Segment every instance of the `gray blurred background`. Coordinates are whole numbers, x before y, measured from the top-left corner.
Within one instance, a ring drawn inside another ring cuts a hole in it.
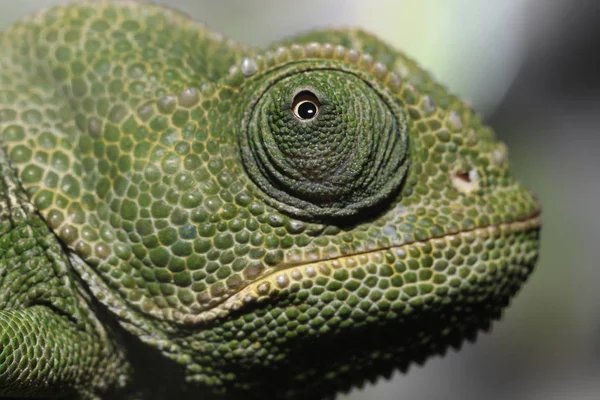
[[[470,100],[496,130],[498,137],[509,145],[513,170],[520,179],[539,194],[544,206],[541,258],[537,270],[500,323],[496,323],[491,333],[480,336],[476,344],[466,344],[460,352],[451,351],[445,358],[434,358],[421,367],[415,366],[405,375],[395,374],[391,381],[384,380],[339,397],[344,400],[374,399],[445,400],[565,399],[574,400],[600,399],[600,269],[596,260],[600,225],[600,2],[593,0],[429,0],[358,0],[236,1],[165,0],[159,1],[183,10],[229,37],[262,47],[271,41],[316,27],[332,25],[358,26],[377,34],[418,60],[453,91]],[[0,0],[0,30],[26,14],[62,1],[52,0]]]

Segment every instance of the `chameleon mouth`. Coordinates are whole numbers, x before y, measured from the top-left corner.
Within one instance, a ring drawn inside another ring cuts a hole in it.
[[[198,323],[198,317],[205,322],[225,317],[250,305],[263,302],[284,292],[292,292],[302,287],[302,283],[308,281],[317,282],[321,280],[321,286],[325,286],[329,283],[339,281],[339,276],[348,275],[337,271],[349,271],[350,281],[354,275],[354,271],[368,271],[357,274],[356,279],[366,280],[370,276],[387,276],[393,282],[400,272],[404,273],[402,277],[395,280],[403,283],[397,287],[400,291],[426,295],[435,292],[435,284],[442,284],[442,276],[449,276],[449,286],[458,286],[473,270],[479,277],[486,275],[499,277],[505,273],[506,265],[523,267],[529,272],[537,258],[537,233],[541,225],[541,208],[537,207],[533,213],[513,221],[470,229],[420,241],[416,240],[401,245],[375,249],[363,252],[307,262],[281,266],[270,273],[254,281],[201,315],[197,315],[192,323]],[[414,253],[429,254],[430,261],[425,268],[415,268],[409,255]],[[415,274],[398,270],[398,265],[407,265],[415,270]],[[426,268],[439,273],[423,273]],[[502,243],[501,248],[493,248],[496,243]],[[455,255],[448,260],[448,250]],[[453,276],[459,279],[453,284]],[[499,264],[489,268],[485,266]],[[451,264],[444,268],[443,264]]]

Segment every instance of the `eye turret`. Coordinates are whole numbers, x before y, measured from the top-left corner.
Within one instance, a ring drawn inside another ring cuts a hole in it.
[[[397,192],[406,172],[406,156],[408,144],[407,119],[403,110],[383,87],[341,67],[300,71],[286,75],[266,86],[258,93],[242,133],[240,147],[245,168],[253,182],[266,194],[265,200],[275,207],[298,218],[320,219],[354,215],[377,206]]]

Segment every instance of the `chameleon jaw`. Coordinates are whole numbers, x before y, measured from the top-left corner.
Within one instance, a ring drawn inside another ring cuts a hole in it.
[[[540,208],[530,215],[516,221],[481,227],[420,241],[416,241],[395,246],[301,264],[297,264],[278,269],[267,275],[251,283],[238,292],[204,313],[186,316],[182,322],[187,325],[194,325],[227,317],[233,313],[243,312],[246,307],[267,302],[271,298],[275,298],[283,292],[291,292],[302,286],[302,282],[315,281],[321,277],[333,282],[336,271],[347,270],[352,274],[353,270],[366,267],[376,275],[382,271],[378,266],[387,264],[392,271],[391,280],[398,276],[399,271],[393,271],[389,260],[393,259],[395,263],[410,264],[411,254],[428,252],[432,254],[463,245],[474,249],[488,243],[492,243],[504,238],[509,241],[529,232],[535,232],[535,246],[530,246],[530,238],[522,242],[511,243],[503,252],[510,251],[515,261],[509,264],[524,267],[530,272],[537,258],[537,233],[541,225]],[[441,279],[437,277],[448,273],[449,290],[440,297],[451,295],[452,287],[457,290],[468,276],[468,271],[473,271],[480,276],[486,275],[479,270],[487,271],[488,256],[483,252],[478,254],[478,258],[475,263],[467,259],[457,259],[458,263],[442,273],[433,275],[424,282],[407,279],[410,271],[402,273],[408,275],[402,280],[403,284],[397,287],[406,304],[401,310],[404,314],[413,306],[421,307],[421,302],[427,303],[427,297],[440,296]],[[435,261],[441,259],[434,256],[432,270],[436,269]]]

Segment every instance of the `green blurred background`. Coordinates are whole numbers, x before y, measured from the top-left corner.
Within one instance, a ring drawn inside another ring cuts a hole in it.
[[[212,28],[234,39],[258,46],[301,31],[332,25],[358,26],[377,34],[418,60],[452,90],[471,100],[509,147],[513,170],[520,179],[539,194],[544,206],[541,258],[536,271],[501,322],[495,324],[492,333],[479,336],[476,344],[466,344],[460,352],[451,351],[446,357],[430,359],[423,367],[415,366],[405,375],[395,374],[392,380],[382,380],[339,398],[346,400],[373,399],[465,399],[564,399],[575,400],[600,399],[600,271],[595,260],[600,232],[600,35],[600,2],[592,0],[426,0],[349,0],[255,1],[157,0],[183,10]],[[63,1],[57,0],[0,0],[0,30],[28,13]]]

